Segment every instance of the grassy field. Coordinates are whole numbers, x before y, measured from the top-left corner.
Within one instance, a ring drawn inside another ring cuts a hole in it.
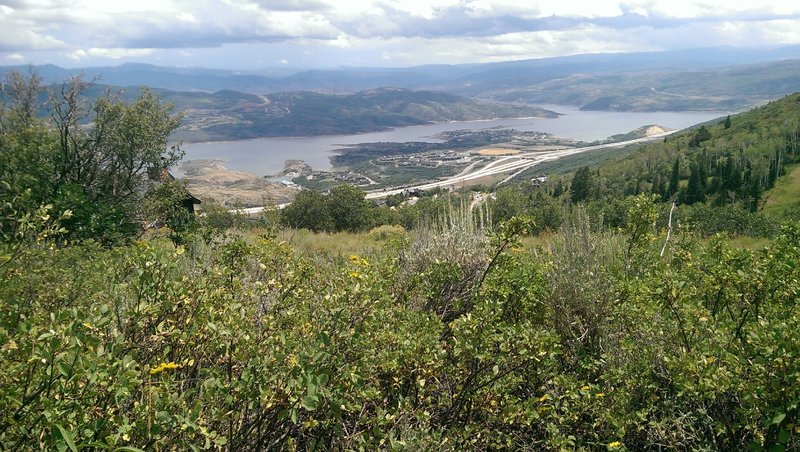
[[[278,238],[289,243],[298,255],[309,255],[326,254],[334,256],[365,255],[373,255],[387,244],[383,241],[376,240],[367,233],[351,233],[347,232],[331,233],[317,233],[304,229],[300,230],[286,229],[279,234]]]
[[[768,213],[779,214],[791,208],[800,209],[800,165],[795,165],[787,169],[787,174],[779,179],[773,189],[769,191],[767,200],[763,211]]]
[[[481,149],[478,153],[481,155],[490,156],[512,155],[520,153],[520,151],[515,149],[491,148]]]

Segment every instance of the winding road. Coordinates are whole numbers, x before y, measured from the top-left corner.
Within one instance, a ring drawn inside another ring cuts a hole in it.
[[[553,150],[523,153],[499,158],[476,170],[472,170],[477,162],[469,166],[457,175],[442,180],[404,187],[370,191],[366,193],[366,199],[380,199],[391,195],[443,187],[453,187],[465,182],[489,176],[507,173],[513,173],[501,182],[507,182],[525,170],[545,162],[557,160],[569,156],[603,149],[616,148],[657,140],[677,132],[677,130],[671,130],[644,137],[625,141],[578,148],[569,148]],[[238,209],[234,211],[243,214],[258,214],[266,207],[254,207],[252,208]],[[289,204],[279,204],[273,207],[281,209]]]
[[[479,169],[472,171],[464,171],[460,174],[447,179],[401,188],[371,191],[366,194],[366,199],[379,199],[391,195],[412,191],[427,190],[439,187],[451,187],[472,180],[494,175],[513,172],[512,176],[517,175],[523,171],[544,162],[560,159],[564,157],[597,150],[622,147],[657,140],[678,131],[667,131],[636,139],[613,143],[577,148],[568,148],[556,150],[523,153],[499,158]],[[513,177],[509,177],[502,182],[506,182]]]

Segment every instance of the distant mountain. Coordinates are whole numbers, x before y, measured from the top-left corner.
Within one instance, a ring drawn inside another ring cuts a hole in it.
[[[176,138],[194,141],[244,139],[261,137],[348,134],[383,130],[394,127],[425,124],[436,121],[456,121],[518,117],[555,117],[556,113],[535,107],[475,101],[448,93],[385,88],[363,91],[349,95],[338,95],[309,92],[289,92],[261,96],[230,91],[222,91],[211,94],[162,91],[162,95],[185,113],[184,124],[177,133]]]
[[[554,83],[569,77],[614,76],[646,73],[683,74],[689,71],[704,71],[712,73],[718,69],[760,63],[766,72],[755,76],[765,75],[769,70],[767,63],[793,59],[800,60],[800,45],[768,49],[748,49],[728,47],[661,52],[595,54],[491,63],[454,65],[429,65],[406,68],[343,68],[328,70],[305,70],[273,69],[256,72],[243,72],[197,68],[174,68],[140,64],[125,64],[114,67],[91,67],[75,69],[66,69],[51,65],[32,67],[49,83],[58,82],[72,75],[81,74],[88,78],[98,77],[98,83],[121,86],[146,86],[182,91],[208,91],[232,90],[256,94],[292,91],[309,91],[333,93],[350,93],[384,87],[396,87],[417,90],[445,91],[469,97],[495,97],[504,90],[516,92],[532,89],[543,83]],[[28,71],[28,66],[0,67],[0,72],[11,70]],[[586,99],[582,96],[569,103],[573,105],[584,105],[576,101]],[[570,100],[563,91],[559,98]],[[736,92],[726,92],[726,96],[735,96]]]
[[[661,71],[594,75],[588,74],[576,74],[526,85],[519,83],[514,86],[502,86],[487,84],[482,87],[472,87],[477,98],[505,102],[510,102],[578,105],[586,110],[645,111],[677,111],[696,110],[739,111],[800,90],[800,59],[741,66],[687,71]]]

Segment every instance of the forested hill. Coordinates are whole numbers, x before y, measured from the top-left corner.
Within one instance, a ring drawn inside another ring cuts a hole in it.
[[[532,106],[523,106],[477,101],[442,92],[384,88],[347,95],[324,94],[309,92],[296,92],[278,93],[261,96],[228,91],[211,94],[197,93],[162,92],[166,100],[173,101],[178,108],[186,112],[185,125],[178,133],[178,137],[190,140],[217,140],[283,136],[302,136],[348,134],[383,130],[394,127],[425,124],[436,121],[471,120],[518,117],[555,117],[556,113]]]
[[[568,206],[583,205],[595,221],[610,227],[624,227],[631,219],[627,217],[627,204],[631,196],[639,194],[649,195],[664,204],[659,224],[666,226],[670,203],[676,205],[675,220],[702,235],[723,234],[768,237],[776,233],[782,220],[800,218],[799,162],[800,158],[800,93],[795,93],[744,113],[718,119],[669,136],[662,141],[628,149],[582,155],[571,160],[543,164],[532,169],[527,175],[550,174],[550,180],[540,188],[523,182],[498,189],[492,207],[496,222],[518,215],[529,215],[537,219],[537,229],[555,231],[561,228]]]
[[[683,204],[706,202],[716,205],[737,204],[755,212],[764,203],[764,192],[774,187],[776,181],[794,163],[800,162],[800,93],[796,93],[752,110],[714,123],[709,123],[669,137],[663,142],[646,145],[632,154],[606,162],[600,167],[595,196],[621,195],[648,192],[658,195],[664,200],[674,199]]]

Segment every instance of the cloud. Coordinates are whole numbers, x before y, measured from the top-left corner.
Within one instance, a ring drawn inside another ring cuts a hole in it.
[[[23,55],[16,53],[12,53],[5,56],[6,59],[12,61],[17,62],[24,61],[25,57]]]
[[[80,49],[72,52],[67,55],[70,58],[74,60],[81,60],[90,58],[124,59],[122,58],[151,56],[155,51],[155,49],[138,49],[116,48],[91,48],[86,50]]]
[[[335,49],[351,61],[373,60],[420,62],[467,62],[593,52],[664,49],[725,44],[758,45],[800,43],[800,2],[769,0],[755,2],[748,0],[545,0],[315,0],[142,0],[130,1],[86,0],[0,0],[0,52],[8,53],[56,51],[77,61],[100,59],[156,58],[153,48],[172,53],[235,46],[292,46],[300,55],[306,49],[318,55]],[[264,61],[280,61],[279,52]]]

